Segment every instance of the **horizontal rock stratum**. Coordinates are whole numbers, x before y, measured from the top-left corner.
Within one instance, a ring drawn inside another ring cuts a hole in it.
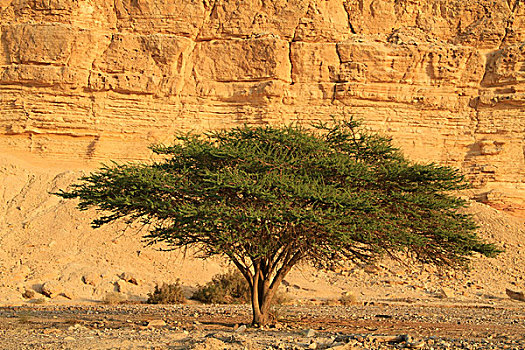
[[[240,123],[277,123],[298,120],[304,122],[347,114],[364,118],[372,128],[393,136],[397,144],[413,159],[437,162],[460,167],[480,189],[477,195],[484,201],[502,201],[523,207],[525,194],[525,3],[515,0],[423,0],[419,1],[369,0],[274,0],[270,1],[122,0],[5,0],[0,3],[1,42],[0,51],[0,146],[2,152],[18,152],[61,161],[121,159],[135,159],[147,155],[147,144],[172,140],[174,132],[228,127]]]

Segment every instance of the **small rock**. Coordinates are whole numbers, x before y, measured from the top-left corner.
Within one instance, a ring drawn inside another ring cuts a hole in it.
[[[102,278],[100,275],[93,272],[89,272],[82,276],[82,280],[85,284],[93,286],[97,286],[98,285],[102,282]]]
[[[123,280],[129,283],[137,285],[139,284],[137,278],[131,274],[126,272],[123,272],[119,277]]]
[[[339,297],[339,301],[342,305],[347,306],[355,304],[357,304],[357,298],[355,294],[349,291],[345,291],[347,292],[343,292],[340,298]]]
[[[239,326],[237,329],[236,328],[234,332],[237,333],[241,333],[245,331],[246,331],[247,328],[246,325],[243,325]]]
[[[411,343],[413,342],[413,338],[412,336],[408,334],[405,334],[400,336],[403,342],[404,340],[407,343]]]
[[[525,296],[523,292],[521,292],[513,291],[507,288],[506,291],[507,296],[511,299],[519,301],[525,301]]]
[[[318,344],[315,342],[313,342],[306,348],[314,350],[318,348]]]
[[[70,300],[72,300],[76,298],[74,293],[70,290],[65,290],[61,295]]]
[[[334,337],[333,335],[333,342],[339,342],[344,344],[348,342],[349,338],[348,336],[339,335],[335,335]]]
[[[446,287],[442,287],[438,293],[438,297],[441,298],[445,299],[448,298],[452,298],[454,295],[454,291],[450,288]]]
[[[392,315],[384,314],[379,314],[375,315],[376,318],[380,318],[389,319],[394,317]]]
[[[86,331],[89,329],[77,323],[72,326],[68,327],[68,330],[71,331]]]
[[[305,331],[304,334],[307,337],[314,337],[316,333],[315,330],[311,329],[309,329]]]
[[[119,280],[114,283],[118,292],[122,293],[126,293],[130,291],[127,282],[122,280]]]
[[[397,343],[401,342],[406,341],[406,340],[408,336],[403,335],[399,336],[393,335],[377,335],[369,338],[379,343]]]
[[[26,289],[24,292],[23,294],[22,292],[22,297],[27,298],[25,299],[30,299],[34,298],[34,297],[36,293],[34,290],[30,289]]]
[[[270,325],[270,329],[271,328],[278,330],[284,329],[286,325],[280,324],[282,323],[277,322],[277,323]]]
[[[420,342],[415,342],[407,343],[406,347],[409,348],[413,348],[415,349],[422,348],[426,345],[424,341],[418,341]]]
[[[166,326],[166,322],[164,320],[160,319],[156,320],[152,320],[148,321],[147,326],[147,327],[151,328],[152,327],[159,327]]]
[[[75,338],[70,336],[68,336],[63,339],[66,341],[75,341]]]

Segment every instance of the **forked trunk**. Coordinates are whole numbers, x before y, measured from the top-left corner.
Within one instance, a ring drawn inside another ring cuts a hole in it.
[[[271,318],[270,314],[268,310],[264,311],[263,310],[254,308],[253,311],[253,317],[252,324],[255,325],[264,326],[268,324],[271,320]]]
[[[271,321],[270,309],[272,300],[274,295],[274,289],[269,288],[270,284],[269,281],[265,280],[262,275],[256,274],[254,277],[251,290],[253,316],[252,325],[258,325],[263,326],[267,324]]]
[[[267,262],[260,259],[253,259],[253,274],[247,266],[242,264],[234,256],[232,259],[236,265],[241,271],[248,282],[251,290],[251,299],[253,314],[252,324],[263,326],[269,323],[272,319],[270,312],[271,305],[274,297],[282,281],[290,270],[303,256],[300,251],[295,252],[284,248],[279,254],[275,262],[269,263],[273,259],[267,259]],[[276,268],[280,262],[280,268]]]

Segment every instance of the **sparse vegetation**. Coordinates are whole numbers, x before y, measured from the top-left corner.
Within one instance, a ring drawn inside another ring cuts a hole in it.
[[[123,303],[127,301],[127,297],[123,294],[118,292],[110,292],[106,293],[102,301],[105,304],[111,305]]]
[[[233,270],[222,274],[215,275],[210,282],[203,286],[198,286],[197,290],[194,292],[191,298],[207,304],[229,304],[246,303],[250,302],[250,297],[251,293],[249,285],[243,275],[237,270]],[[274,298],[274,304],[280,305],[288,303],[291,299],[286,293],[278,291]]]
[[[357,298],[355,294],[351,292],[344,292],[340,298],[338,300],[340,304],[344,306],[348,306],[357,304]]]
[[[357,121],[352,119],[318,124],[312,130],[298,125],[253,127],[247,126],[201,135],[181,135],[173,146],[153,146],[154,153],[167,158],[158,162],[114,164],[82,178],[82,183],[57,194],[65,198],[78,198],[81,211],[95,206],[105,213],[91,223],[96,227],[124,218],[130,221],[140,220],[150,229],[144,238],[149,244],[164,243],[173,249],[195,247],[203,259],[217,254],[229,258],[249,284],[254,324],[266,324],[270,319],[270,309],[279,286],[292,267],[304,260],[318,266],[349,260],[358,263],[371,263],[383,254],[411,253],[418,261],[449,266],[464,265],[475,251],[490,257],[499,251],[494,245],[486,243],[474,234],[476,226],[471,216],[458,212],[466,203],[451,192],[469,187],[457,170],[445,166],[411,163],[391,144],[391,140],[363,129]]]
[[[245,303],[250,300],[250,289],[248,283],[240,272],[236,271],[230,271],[223,274],[219,274],[213,277],[211,281],[207,283],[203,286],[199,286],[192,296],[192,299],[200,301],[209,304],[220,304]]]
[[[148,294],[147,304],[181,304],[186,303],[187,300],[183,294],[181,285],[179,280],[177,279],[176,283],[170,284],[165,283],[161,286],[156,285],[154,291]]]
[[[289,294],[283,291],[280,290],[279,289],[274,297],[273,303],[277,305],[282,305],[291,303],[293,300],[289,295]]]

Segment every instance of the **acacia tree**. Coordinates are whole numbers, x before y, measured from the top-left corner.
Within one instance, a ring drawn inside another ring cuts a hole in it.
[[[150,226],[144,238],[148,244],[164,243],[168,248],[196,247],[201,258],[222,254],[230,259],[244,276],[250,287],[254,324],[268,323],[271,302],[281,282],[294,265],[301,261],[307,261],[317,266],[348,260],[361,263],[375,259],[385,253],[411,252],[420,261],[437,264],[456,265],[465,263],[474,251],[490,256],[498,252],[497,248],[480,240],[474,233],[476,226],[471,217],[457,211],[466,203],[449,192],[467,187],[462,176],[454,169],[434,164],[415,164],[406,160],[387,138],[366,131],[353,119],[321,123],[310,129],[295,125],[276,127],[241,127],[200,135],[192,134],[178,137],[178,142],[171,146],[155,146],[151,149],[163,158],[156,162],[105,166],[82,179],[69,190],[57,194],[65,198],[78,198],[81,211],[95,206],[102,214],[91,223],[96,227],[124,218],[133,221],[139,220]]]

